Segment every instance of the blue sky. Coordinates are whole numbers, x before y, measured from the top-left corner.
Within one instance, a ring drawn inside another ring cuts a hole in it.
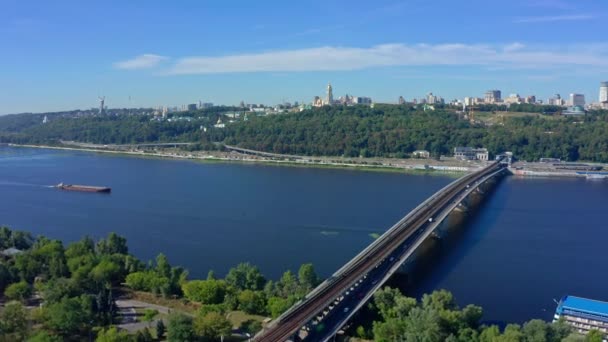
[[[608,80],[608,46],[605,23],[608,18],[608,2],[601,0],[477,0],[455,1],[451,0],[301,1],[207,1],[203,0],[157,1],[51,1],[1,0],[0,8],[0,113],[52,111],[96,106],[98,95],[106,95],[109,107],[176,105],[201,101],[235,105],[240,101],[271,104],[284,100],[310,102],[313,96],[322,94],[328,81],[332,83],[336,95],[348,94],[371,97],[378,102],[396,102],[399,95],[409,99],[431,92],[449,99],[483,95],[484,90],[496,88],[507,94],[533,95],[545,99],[556,92],[566,96],[572,92],[584,93],[589,101],[597,101],[599,82]]]

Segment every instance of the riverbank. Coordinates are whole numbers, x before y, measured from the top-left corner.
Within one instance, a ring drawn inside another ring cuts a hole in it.
[[[124,155],[128,156],[173,159],[185,159],[204,162],[222,162],[270,165],[275,165],[295,167],[341,169],[349,169],[372,172],[391,172],[413,174],[430,174],[459,176],[477,169],[484,165],[477,163],[469,163],[457,161],[446,162],[427,159],[394,159],[362,158],[320,157],[300,156],[296,159],[289,155],[282,158],[269,158],[233,152],[211,151],[195,151],[191,152],[174,149],[156,149],[152,150],[134,149],[129,150],[121,149],[110,149],[102,145],[97,146],[87,143],[87,147],[79,146],[64,146],[17,144],[7,144],[11,147],[48,149]]]

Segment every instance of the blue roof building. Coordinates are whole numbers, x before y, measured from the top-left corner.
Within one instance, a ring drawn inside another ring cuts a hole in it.
[[[570,325],[574,327],[579,333],[586,333],[590,330],[594,329],[603,332],[604,334],[608,334],[608,302],[605,302],[578,297],[572,296],[564,296],[559,303],[555,313],[554,320],[556,321],[562,318]]]

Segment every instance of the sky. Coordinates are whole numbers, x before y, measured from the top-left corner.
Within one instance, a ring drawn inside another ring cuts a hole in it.
[[[504,97],[514,92],[522,96],[533,95],[545,100],[554,94],[583,93],[589,102],[597,101],[600,81],[608,81],[608,44],[605,24],[608,19],[608,1],[602,0],[437,0],[433,1],[415,0],[334,0],[286,1],[187,0],[173,1],[147,0],[63,1],[0,0],[0,114],[84,109],[98,106],[98,96],[105,96],[108,107],[150,107],[205,102],[230,105],[240,102],[274,104],[286,101],[310,102],[315,95],[322,96],[329,81],[336,95],[371,96],[375,102],[397,102],[398,97],[419,98],[431,92],[448,100],[469,96],[482,97],[487,89],[501,89]]]

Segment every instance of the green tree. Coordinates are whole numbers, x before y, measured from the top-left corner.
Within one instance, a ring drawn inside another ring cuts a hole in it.
[[[20,281],[22,282],[11,284],[5,289],[4,293],[7,298],[11,300],[18,300],[23,302],[30,297],[32,293],[32,289],[30,285],[24,281]]]
[[[223,302],[226,292],[226,286],[224,282],[220,280],[194,280],[186,282],[182,286],[182,290],[185,296],[190,300],[199,302],[203,304],[218,304]]]
[[[155,309],[150,309],[148,308],[144,310],[143,319],[143,321],[150,323],[158,316],[159,312],[159,311]]]
[[[174,342],[195,341],[195,333],[193,327],[193,322],[192,318],[186,315],[179,313],[173,313],[168,316],[167,335],[167,340],[170,342]]]
[[[548,331],[548,327],[546,322],[538,319],[534,319],[529,321],[525,323],[522,330],[525,336],[526,341],[533,342],[542,342],[547,341]]]
[[[318,277],[316,273],[312,264],[310,263],[302,264],[298,272],[298,280],[299,282],[307,292],[311,290],[318,285]]]
[[[252,314],[264,314],[266,306],[266,301],[264,293],[261,291],[244,290],[238,294],[239,308],[247,313]]]
[[[127,242],[125,238],[120,236],[113,232],[111,232],[106,239],[100,240],[97,244],[97,252],[102,255],[121,254],[128,254]]]
[[[93,320],[92,305],[91,297],[85,296],[71,298],[64,298],[60,301],[43,307],[43,325],[48,329],[64,337],[74,336],[78,336],[88,331]]]
[[[221,336],[229,336],[232,326],[230,322],[226,318],[226,317],[216,312],[211,312],[203,316],[197,316],[194,322],[194,326],[196,334],[204,339],[209,340],[219,340]]]
[[[240,290],[245,290],[247,289],[255,291],[262,290],[266,281],[258,268],[248,263],[241,263],[235,267],[230,269],[225,279],[228,284]]]
[[[598,330],[592,329],[587,334],[585,340],[588,342],[602,342],[604,339],[604,334],[602,333]]]
[[[276,318],[289,309],[293,305],[293,301],[291,298],[269,297],[267,304],[267,311],[271,314],[272,318]]]
[[[35,335],[31,336],[28,340],[28,342],[61,342],[64,340],[60,337],[55,335],[50,334],[49,332],[45,331],[41,330],[43,331],[38,331]]]
[[[120,331],[115,327],[111,327],[102,329],[97,333],[96,342],[131,342],[132,340],[131,336],[125,331]]]
[[[28,313],[20,302],[13,301],[6,304],[0,316],[0,337],[4,336],[11,340],[20,341],[24,340],[28,333]]]

